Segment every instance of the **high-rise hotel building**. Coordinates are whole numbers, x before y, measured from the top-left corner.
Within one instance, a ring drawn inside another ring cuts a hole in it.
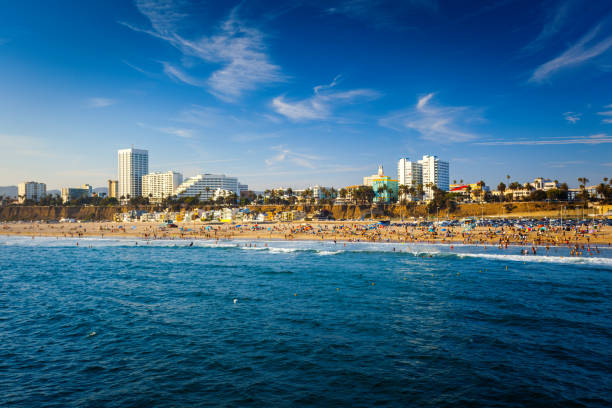
[[[118,169],[119,179],[118,192],[119,198],[137,197],[142,196],[142,177],[148,173],[148,151],[131,148],[129,149],[123,149],[118,151]]]
[[[407,185],[415,188],[419,185],[422,185],[425,193],[425,199],[429,200],[433,199],[433,189],[428,186],[433,185],[444,191],[448,191],[449,187],[449,163],[445,161],[441,161],[437,156],[424,155],[422,159],[416,162],[411,161],[407,158],[400,159],[398,163],[398,179],[399,185]]]
[[[424,191],[426,200],[430,200],[433,199],[433,190],[430,186],[435,186],[444,191],[449,191],[449,163],[444,161],[439,160],[437,156],[424,155],[422,159],[418,162],[421,166],[422,170]]]
[[[143,176],[142,181],[143,196],[150,198],[152,202],[161,202],[162,199],[173,195],[178,186],[183,182],[183,178],[182,174],[174,171],[170,171],[166,172],[160,172],[150,173]]]
[[[19,203],[23,203],[25,200],[29,200],[38,201],[46,195],[46,184],[31,181],[27,182],[19,183],[18,188],[18,199]]]

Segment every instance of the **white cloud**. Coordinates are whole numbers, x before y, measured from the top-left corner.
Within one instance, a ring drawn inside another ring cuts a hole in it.
[[[193,86],[200,87],[204,86],[204,82],[194,78],[188,74],[176,67],[166,62],[162,62],[164,73],[171,78],[179,81]]]
[[[593,44],[593,41],[600,31],[601,25],[598,25],[590,31],[575,44],[569,48],[559,56],[539,66],[533,73],[529,81],[533,83],[540,83],[549,78],[551,75],[560,70],[571,66],[575,66],[588,61],[608,51],[612,45],[612,36],[608,36]]]
[[[435,94],[434,93],[430,93],[418,99],[417,106],[417,110],[422,111],[430,100],[432,99]]]
[[[569,112],[565,112],[563,115],[565,120],[570,123],[574,124],[578,122],[581,119],[582,113]]]
[[[466,129],[472,123],[485,121],[478,110],[465,106],[458,106],[458,107],[435,105],[431,102],[436,93],[429,93],[419,98],[415,107],[388,116],[379,120],[379,125],[399,131],[405,131],[407,130],[417,132],[424,139],[444,143],[460,142],[472,140],[480,136]]]
[[[588,136],[563,137],[544,139],[528,139],[506,140],[498,140],[474,143],[478,145],[497,146],[526,145],[560,145],[581,144],[590,145],[607,144],[612,143],[612,136],[602,133]]]
[[[597,112],[598,115],[605,116],[612,116],[612,110],[608,110],[610,111],[605,111]],[[605,117],[602,119],[602,123],[608,124],[612,124],[612,118]],[[612,109],[612,104],[610,104],[605,106],[604,105],[604,109]]]
[[[164,65],[164,72],[171,77],[196,86],[202,86],[204,82],[211,93],[224,101],[233,101],[239,98],[244,92],[253,90],[262,85],[283,81],[285,79],[281,72],[280,67],[271,63],[267,54],[263,34],[258,30],[248,26],[237,17],[238,7],[234,9],[213,35],[190,39],[184,37],[178,33],[180,24],[189,14],[180,11],[182,3],[169,0],[137,0],[136,4],[139,11],[149,19],[153,30],[145,30],[126,23],[122,23],[135,31],[143,32],[165,41],[177,49],[185,56],[194,57],[199,60],[211,64],[221,65],[221,68],[215,71],[204,81],[192,77],[172,66]]]
[[[140,122],[138,122],[137,125],[143,128],[148,129],[182,138],[186,138],[188,139],[193,137],[194,132],[190,129],[171,127],[158,127],[150,126]]]
[[[345,91],[335,91],[334,89],[338,83],[340,76],[337,76],[329,85],[318,85],[313,88],[313,95],[305,99],[294,101],[287,101],[284,96],[279,96],[273,99],[272,105],[276,112],[292,120],[299,121],[322,119],[326,119],[330,118],[334,109],[339,106],[372,100],[380,96],[378,92],[370,89],[357,89]]]
[[[528,53],[533,53],[542,49],[547,41],[559,32],[567,20],[572,2],[571,0],[567,0],[559,3],[559,5],[550,12],[545,23],[537,37],[523,48],[523,52]]]
[[[89,98],[87,102],[87,106],[91,108],[102,108],[107,107],[113,105],[117,103],[117,101],[113,99],[100,97],[92,97],[94,98]]]
[[[298,166],[313,169],[316,167],[314,162],[322,159],[317,156],[301,153],[295,152],[283,146],[276,146],[271,149],[278,151],[278,154],[277,154],[271,158],[265,160],[265,162],[268,166],[272,166],[277,165],[283,163],[291,163]]]

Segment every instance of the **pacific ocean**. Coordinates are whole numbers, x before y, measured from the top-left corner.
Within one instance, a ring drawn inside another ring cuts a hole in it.
[[[611,407],[612,293],[612,250],[603,247],[595,257],[571,258],[561,248],[536,256],[521,256],[519,247],[499,251],[494,248],[426,245],[299,242],[195,241],[146,241],[130,239],[73,239],[0,237],[0,406],[35,407],[345,406],[486,407]]]

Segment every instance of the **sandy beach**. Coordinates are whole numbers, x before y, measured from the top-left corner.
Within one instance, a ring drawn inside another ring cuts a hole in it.
[[[567,247],[573,254],[588,252],[589,248],[608,247],[612,245],[612,227],[604,226],[588,229],[565,231],[558,227],[529,231],[512,227],[477,227],[468,231],[461,227],[430,228],[398,225],[372,227],[372,223],[349,221],[342,222],[292,222],[236,225],[222,224],[180,223],[177,228],[170,228],[151,223],[126,223],[104,222],[68,223],[30,223],[22,222],[0,224],[0,234],[7,235],[61,237],[126,237],[144,239],[205,239],[222,240],[231,239],[254,240],[323,240],[341,242],[379,242],[465,244],[488,245],[504,248],[510,245],[523,245],[531,248],[561,246]]]

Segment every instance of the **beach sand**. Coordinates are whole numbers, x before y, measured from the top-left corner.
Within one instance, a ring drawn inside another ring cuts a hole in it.
[[[372,222],[347,221],[337,222],[291,222],[256,224],[245,224],[238,228],[229,224],[179,223],[177,228],[163,227],[156,223],[144,223],[140,222],[128,223],[104,222],[60,223],[13,222],[0,224],[0,234],[7,235],[61,237],[125,237],[145,239],[209,239],[218,240],[231,239],[254,240],[262,239],[271,240],[322,240],[342,242],[388,242],[462,244],[490,245],[500,247],[511,245],[523,245],[535,248],[542,246],[564,246],[578,253],[590,247],[607,247],[612,245],[612,227],[605,226],[589,231],[564,231],[558,228],[526,232],[510,227],[499,228],[485,227],[477,227],[468,232],[461,227],[436,228],[435,232],[429,231],[427,227],[416,227],[394,226],[371,228]]]

